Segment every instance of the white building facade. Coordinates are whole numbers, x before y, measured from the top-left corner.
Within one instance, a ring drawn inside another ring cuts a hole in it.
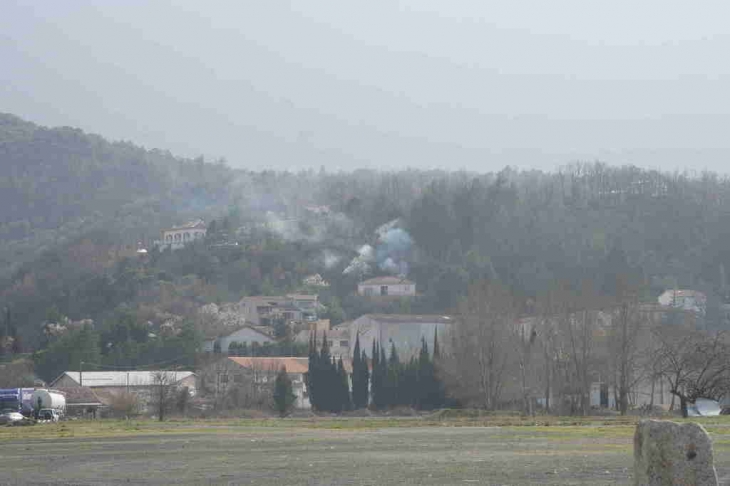
[[[175,250],[195,241],[204,239],[207,232],[207,228],[205,224],[202,220],[196,220],[184,224],[167,229],[161,230],[161,240],[157,242],[157,246],[162,250],[168,248]]]
[[[358,284],[358,294],[362,296],[371,297],[385,297],[389,296],[400,297],[410,297],[416,295],[416,284],[413,282],[404,278],[392,276],[386,276],[382,277],[378,277],[367,280]]]

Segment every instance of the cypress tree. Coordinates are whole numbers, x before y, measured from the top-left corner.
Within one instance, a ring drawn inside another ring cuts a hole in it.
[[[433,361],[436,362],[440,357],[440,349],[438,341],[438,332],[436,328],[434,331],[434,335],[433,356]]]
[[[318,378],[321,384],[320,404],[319,409],[325,411],[332,411],[336,408],[336,404],[338,400],[337,395],[337,388],[333,371],[333,362],[330,354],[326,331],[323,334],[322,344],[318,359]]]
[[[366,356],[364,352],[360,350],[359,334],[356,339],[353,357],[352,382],[352,401],[355,409],[366,408],[368,400],[368,376]]]
[[[368,368],[368,360],[366,352],[363,349],[361,359],[361,377],[360,382],[362,401],[362,408],[366,408],[369,404],[370,378],[370,372]]]
[[[391,342],[391,348],[390,357],[387,363],[386,372],[386,404],[389,406],[401,405],[400,389],[401,375],[402,372],[399,357],[394,343]]]
[[[337,364],[337,370],[340,394],[339,409],[342,411],[350,410],[352,407],[352,403],[350,395],[350,390],[348,376],[345,370],[342,358],[340,357]]]
[[[314,410],[319,410],[321,405],[319,399],[319,369],[318,365],[319,357],[316,348],[316,331],[310,335],[308,359],[308,372],[306,376],[306,381],[311,405]]]
[[[432,363],[433,383],[434,389],[433,394],[430,399],[430,404],[432,409],[441,408],[445,406],[446,402],[446,395],[444,386],[439,375],[438,366],[439,366],[441,354],[438,339],[438,332],[435,328],[434,335],[433,356]]]
[[[382,358],[380,346],[373,340],[372,355],[372,365],[371,386],[371,390],[373,407],[379,410],[383,408],[385,403],[383,386],[382,365]]]
[[[282,418],[290,411],[294,404],[296,399],[292,389],[292,384],[285,367],[282,367],[278,373],[276,378],[273,396],[274,404],[276,410]]]

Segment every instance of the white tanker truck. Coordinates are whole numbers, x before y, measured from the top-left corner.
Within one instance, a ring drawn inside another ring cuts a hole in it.
[[[61,416],[65,414],[66,406],[66,401],[64,395],[56,391],[44,389],[36,389],[31,396],[31,404],[39,419],[57,421]]]

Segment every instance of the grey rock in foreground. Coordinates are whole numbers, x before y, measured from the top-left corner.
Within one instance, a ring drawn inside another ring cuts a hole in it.
[[[712,443],[706,431],[701,425],[694,423],[679,424],[675,422],[652,420],[642,420],[637,426],[634,438],[634,464],[635,486],[718,486],[718,481],[713,461]]]

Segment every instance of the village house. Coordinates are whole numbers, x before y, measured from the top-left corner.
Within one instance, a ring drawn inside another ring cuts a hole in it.
[[[299,409],[311,409],[308,391],[306,385],[305,376],[308,371],[308,358],[304,357],[225,357],[205,367],[200,371],[201,389],[208,395],[214,396],[217,403],[232,392],[235,387],[247,392],[249,396],[261,394],[269,396],[273,389],[273,384],[277,373],[284,367],[292,383],[292,390],[296,398],[294,406]]]
[[[295,294],[281,296],[257,296],[245,297],[239,301],[239,308],[245,319],[249,324],[271,326],[279,320],[286,322],[294,321],[299,322],[309,322],[317,320],[317,314],[321,307],[317,295]]]
[[[378,343],[388,354],[393,344],[403,362],[420,351],[424,338],[432,352],[434,336],[443,337],[450,325],[454,324],[454,317],[439,315],[378,314],[366,314],[346,325],[337,327],[348,329],[351,357],[354,350],[355,339],[359,336],[361,349],[365,351],[370,357],[373,342]]]
[[[317,274],[310,275],[306,277],[302,280],[302,284],[306,286],[319,287],[329,287],[330,285],[318,272]]]
[[[228,353],[231,343],[235,342],[241,344],[245,344],[250,347],[255,343],[262,345],[265,343],[276,343],[275,339],[261,330],[249,325],[245,325],[234,330],[230,330],[217,336],[206,339],[203,343],[202,348],[202,352],[212,352],[217,350],[223,353]]]
[[[411,297],[416,295],[416,287],[415,283],[403,277],[389,276],[382,276],[369,279],[358,284],[358,294],[367,297]]]
[[[53,389],[54,392],[58,392],[65,397],[66,405],[65,415],[69,417],[90,418],[97,418],[99,415],[99,410],[104,406],[99,397],[95,394],[92,388],[85,386],[77,386],[75,387],[62,387]]]
[[[658,297],[659,304],[665,307],[677,308],[682,310],[694,312],[699,315],[705,316],[707,301],[706,295],[701,292],[693,290],[667,290]]]
[[[343,360],[350,359],[351,355],[349,338],[350,336],[349,322],[330,328],[329,320],[322,320],[312,324],[309,329],[303,330],[296,334],[294,341],[301,344],[308,344],[313,336],[315,336],[317,349],[321,349],[323,339],[326,337],[330,355],[337,359],[342,358]]]
[[[161,230],[161,240],[155,242],[160,250],[170,248],[174,250],[182,247],[191,242],[204,239],[207,232],[207,228],[203,220],[195,220],[179,226],[175,226],[171,228]]]
[[[670,385],[666,378],[652,375],[647,368],[648,363],[640,359],[634,362],[630,371],[630,389],[627,397],[629,409],[645,407],[654,407],[668,410],[672,403],[677,404],[676,399],[670,392]],[[595,409],[617,409],[618,392],[615,385],[615,377],[611,376],[607,365],[595,367],[590,375],[589,406]],[[650,329],[666,320],[667,308],[656,304],[640,304],[638,308],[641,326],[633,339],[637,341],[639,349],[653,349],[654,336]],[[592,332],[593,351],[604,364],[609,362],[607,339],[617,314],[610,311],[593,311],[594,325]],[[551,323],[550,319],[529,316],[518,319],[515,330],[524,339],[541,338],[547,331],[541,327]],[[538,405],[544,406],[547,400],[544,391],[539,387],[534,387],[532,397]],[[564,404],[560,404],[556,388],[557,381],[551,389],[550,403],[553,410],[559,410]],[[682,314],[691,314],[680,308]],[[551,326],[558,326],[554,321]]]
[[[190,396],[194,396],[196,392],[196,375],[190,371],[87,371],[83,372],[73,371],[66,371],[50,384],[51,388],[65,389],[79,387],[89,387],[104,405],[111,405],[115,399],[125,393],[131,393],[136,395],[144,412],[150,405],[155,387],[159,384],[158,376],[163,373],[169,385],[179,389],[187,388]]]

